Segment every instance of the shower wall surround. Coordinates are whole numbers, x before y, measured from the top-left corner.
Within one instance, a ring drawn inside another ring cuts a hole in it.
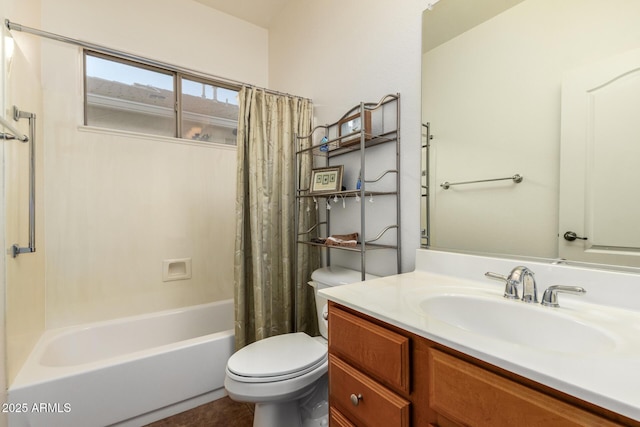
[[[76,47],[14,31],[16,49],[7,81],[7,104],[38,114],[36,253],[7,260],[7,325],[8,383],[12,381],[37,339],[45,329],[230,298],[233,287],[232,263],[235,185],[235,148],[83,128],[83,75],[81,51]],[[88,41],[168,63],[261,86],[267,86],[267,31],[199,4],[177,0],[97,3],[77,0],[2,0],[1,18],[54,33]],[[6,244],[26,240],[26,207],[17,197],[26,197],[26,177],[15,175],[27,165],[12,159],[7,169],[7,183],[7,199]],[[193,267],[191,280],[162,282],[163,260],[191,257]],[[9,152],[10,157],[23,156]]]
[[[29,162],[28,145],[15,141],[3,141],[4,159],[4,210],[3,214],[5,234],[2,251],[5,258],[5,303],[2,308],[6,310],[5,317],[7,382],[12,380],[45,327],[45,249],[43,243],[45,235],[43,193],[44,188],[43,161],[44,148],[42,143],[42,124],[38,122],[36,130],[36,166],[35,170],[36,184],[36,252],[13,258],[5,252],[14,242],[23,246],[28,240],[28,226]],[[13,106],[36,114],[38,118],[43,117],[42,92],[40,88],[41,72],[41,46],[38,40],[22,35],[13,35],[13,53],[10,59],[6,59],[2,70],[5,83],[4,101],[2,114],[19,130],[28,135],[28,120],[13,121]],[[0,19],[22,19],[26,25],[40,25],[39,0],[4,0],[0,12]],[[3,37],[9,35],[4,29]]]
[[[233,295],[233,248],[235,212],[235,147],[93,129],[82,126],[82,58],[77,47],[43,39],[43,91],[45,105],[44,132],[46,136],[45,173],[48,185],[45,195],[47,232],[46,239],[46,311],[47,327],[56,327],[226,299]],[[262,85],[266,84],[266,54],[267,32],[195,2],[142,0],[133,3],[121,0],[106,4],[76,0],[42,1],[42,29],[183,67]],[[162,282],[163,260],[192,258],[192,275],[189,280]],[[153,19],[138,19],[151,14]]]

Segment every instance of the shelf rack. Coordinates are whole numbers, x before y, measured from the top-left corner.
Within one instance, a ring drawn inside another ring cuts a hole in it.
[[[314,167],[328,167],[335,164],[335,160],[350,153],[359,152],[359,168],[362,179],[360,189],[342,190],[318,195],[310,193],[309,188],[295,188],[296,204],[296,222],[295,229],[298,230],[298,220],[301,199],[314,198],[318,210],[320,203],[324,203],[323,213],[325,218],[307,230],[298,234],[295,239],[297,243],[326,249],[326,264],[331,265],[331,250],[359,252],[362,278],[363,281],[367,272],[366,253],[371,250],[394,250],[396,255],[396,272],[400,273],[401,265],[400,219],[401,215],[400,190],[400,94],[388,94],[376,103],[361,103],[348,111],[335,123],[317,126],[307,135],[294,135],[296,151],[296,182],[300,182],[301,158],[305,155],[312,155]],[[326,208],[336,197],[343,200],[347,198],[360,198],[360,223],[355,225],[359,234],[359,242],[355,247],[333,246],[311,241],[310,235],[324,232],[323,238],[331,235],[331,208]],[[390,198],[395,205],[395,217],[392,223],[381,229],[376,237],[367,238],[366,221],[366,199],[374,197]],[[378,177],[367,180],[367,152],[373,147],[388,144],[395,144],[395,168],[378,171]],[[365,113],[371,124],[344,135],[340,135],[340,124],[346,119],[360,116],[360,123],[365,123]],[[381,190],[369,190],[367,186],[380,181],[388,175],[394,175],[394,188]],[[391,230],[395,230],[395,238],[393,243],[375,243]],[[308,146],[301,148],[305,140]],[[320,141],[313,144],[314,139]]]

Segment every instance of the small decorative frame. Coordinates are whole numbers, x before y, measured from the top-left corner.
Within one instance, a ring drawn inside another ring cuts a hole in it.
[[[311,184],[309,194],[314,195],[332,193],[334,193],[342,190],[343,165],[329,167],[312,169]]]
[[[364,129],[366,141],[367,140],[371,139],[371,112],[368,110],[364,110],[364,125],[362,122],[362,117],[360,113],[341,119],[338,123],[338,131],[339,137],[351,134],[351,133],[360,131]],[[339,145],[342,146],[352,145],[360,142],[360,136],[355,136],[352,138],[341,139]]]

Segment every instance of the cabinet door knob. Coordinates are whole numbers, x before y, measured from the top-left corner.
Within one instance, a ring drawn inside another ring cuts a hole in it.
[[[361,394],[351,394],[350,399],[352,403],[354,406],[358,406],[359,402],[363,398]]]

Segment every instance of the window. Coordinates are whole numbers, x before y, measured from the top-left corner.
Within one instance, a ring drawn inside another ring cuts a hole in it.
[[[85,125],[138,132],[156,135],[235,145],[235,136],[238,116],[237,89],[206,79],[102,54],[85,51]]]
[[[218,142],[222,139],[229,138],[229,131],[231,128],[234,145],[235,143],[235,131],[238,119],[237,90],[228,89],[209,82],[181,77],[181,101],[182,109],[181,132],[182,138]]]

